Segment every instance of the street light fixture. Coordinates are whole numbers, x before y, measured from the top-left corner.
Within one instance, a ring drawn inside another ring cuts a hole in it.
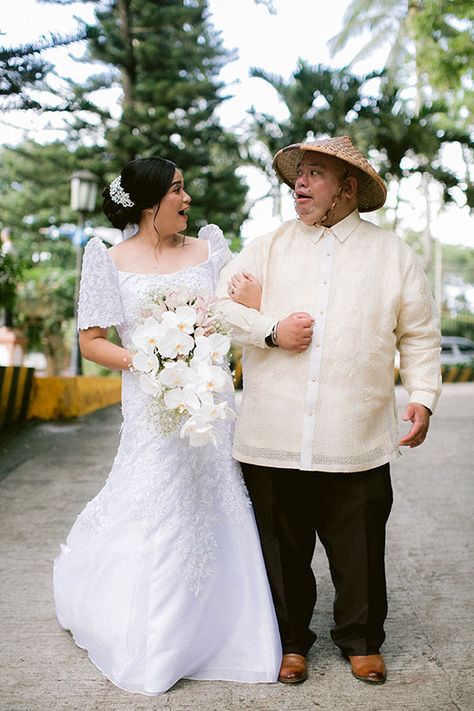
[[[84,239],[84,231],[85,213],[94,211],[96,200],[98,184],[98,178],[91,172],[87,170],[82,170],[74,173],[71,177],[70,188],[71,186],[71,196],[70,205],[71,209],[78,213],[78,228],[74,241],[76,249],[76,274],[74,304],[75,324],[71,353],[70,370],[72,375],[78,375],[82,374],[82,362],[79,348],[77,312],[82,262]]]

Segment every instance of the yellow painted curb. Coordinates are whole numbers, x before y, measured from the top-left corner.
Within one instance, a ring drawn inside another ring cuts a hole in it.
[[[459,382],[466,382],[473,381],[474,379],[474,368],[473,368],[469,366],[465,368],[464,368],[459,377]]]
[[[34,369],[18,366],[0,366],[0,425],[4,423],[13,423],[25,419],[30,398],[32,385],[34,374]]]
[[[121,377],[78,376],[76,377],[47,377],[35,378],[27,415],[27,419],[51,420],[78,417],[89,413],[101,408],[120,402],[121,398]]]

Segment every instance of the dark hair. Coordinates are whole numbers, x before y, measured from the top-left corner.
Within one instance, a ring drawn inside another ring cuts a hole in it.
[[[134,204],[132,207],[126,207],[112,200],[110,193],[110,186],[106,187],[102,193],[103,201],[103,211],[114,227],[124,230],[127,225],[139,223],[143,209],[158,205],[168,190],[172,182],[176,168],[174,162],[158,157],[136,159],[129,162],[123,167],[120,175],[122,188],[130,197]]]

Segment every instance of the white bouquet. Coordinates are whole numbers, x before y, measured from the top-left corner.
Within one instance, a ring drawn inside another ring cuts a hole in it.
[[[206,294],[191,295],[185,287],[174,291],[162,292],[148,292],[141,310],[142,319],[132,335],[132,341],[137,350],[134,354],[131,369],[138,376],[140,389],[151,396],[149,416],[158,420],[160,427],[165,434],[171,434],[180,426],[180,438],[186,437],[191,445],[196,447],[212,442],[217,447],[216,429],[213,424],[214,420],[235,417],[235,413],[222,398],[220,394],[233,389],[232,376],[223,368],[230,346],[230,339],[224,324],[215,309],[217,298]]]

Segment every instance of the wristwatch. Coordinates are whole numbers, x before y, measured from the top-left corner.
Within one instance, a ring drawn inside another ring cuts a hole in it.
[[[273,326],[270,332],[265,338],[265,344],[270,347],[278,347],[277,336],[277,334],[278,320]]]

